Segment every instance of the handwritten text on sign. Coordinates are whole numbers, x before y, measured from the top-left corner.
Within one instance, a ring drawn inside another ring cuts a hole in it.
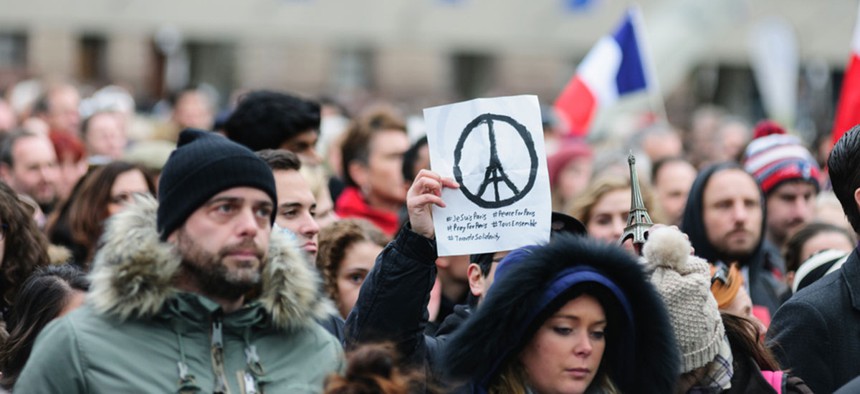
[[[486,253],[513,249],[523,246],[548,242],[551,216],[548,179],[539,106],[535,96],[516,96],[491,99],[479,99],[425,110],[432,170],[443,176],[454,178],[461,186],[457,190],[444,189],[442,196],[447,208],[433,207],[434,226],[436,231],[439,256],[465,254]]]

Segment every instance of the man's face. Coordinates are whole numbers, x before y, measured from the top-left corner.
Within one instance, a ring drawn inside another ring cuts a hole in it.
[[[296,154],[301,159],[302,163],[314,164],[320,164],[321,159],[316,150],[316,145],[319,138],[319,133],[317,130],[309,129],[309,130],[302,132],[283,142],[279,148],[287,150]]]
[[[274,170],[274,175],[278,199],[276,221],[279,227],[289,229],[297,236],[299,244],[306,253],[311,261],[315,261],[317,253],[319,226],[315,219],[317,205],[313,194],[307,182],[297,170]]]
[[[397,130],[384,130],[375,133],[371,140],[369,149],[370,153],[367,166],[370,195],[370,199],[387,203],[404,203],[406,195],[406,190],[402,172],[403,155],[409,149],[409,141],[405,132]]]
[[[218,193],[196,210],[186,221],[182,227],[171,234],[168,240],[176,246],[183,259],[183,268],[188,275],[188,279],[197,290],[204,295],[219,297],[232,300],[237,299],[250,290],[260,282],[262,266],[266,257],[271,229],[270,220],[273,204],[268,195],[259,189],[247,187],[236,187]]]
[[[767,209],[767,230],[771,240],[780,245],[784,244],[788,238],[814,218],[816,189],[811,183],[804,181],[791,181],[780,185],[769,193],[766,199]]]
[[[70,133],[78,135],[81,120],[79,110],[80,96],[75,88],[68,86],[54,91],[49,98],[48,109],[45,119],[52,131],[56,131]]]
[[[471,291],[474,296],[478,297],[479,303],[485,299],[486,295],[493,283],[495,278],[495,273],[499,262],[511,252],[509,251],[500,251],[494,253],[491,265],[488,273],[484,275],[479,264],[473,263],[469,265],[468,270],[469,283]]]
[[[127,143],[127,138],[121,122],[120,115],[112,113],[100,113],[91,118],[88,124],[85,142],[87,146],[87,150],[90,155],[99,155],[108,157],[117,160],[121,158]]]
[[[214,121],[214,117],[212,105],[204,94],[199,92],[186,92],[178,98],[174,108],[173,117],[174,122],[181,128],[189,127],[207,130],[212,128]]]
[[[739,169],[729,169],[717,173],[711,176],[704,190],[703,201],[703,220],[708,239],[717,251],[728,261],[747,257],[753,252],[761,237],[762,213],[759,190],[757,185],[750,175]]]
[[[12,158],[13,164],[11,168],[3,163],[2,168],[2,176],[4,181],[14,190],[18,193],[30,196],[41,205],[52,204],[56,199],[56,188],[59,178],[59,170],[56,155],[51,143],[47,138],[39,136],[29,136],[18,139],[12,149]]]
[[[697,173],[694,167],[688,163],[682,161],[668,162],[661,168],[654,180],[654,186],[658,201],[671,224],[677,224],[679,223],[684,210],[689,192]]]

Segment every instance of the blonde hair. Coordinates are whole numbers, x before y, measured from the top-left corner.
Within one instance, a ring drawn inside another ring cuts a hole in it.
[[[521,363],[517,360],[508,363],[503,371],[490,385],[487,390],[488,394],[526,394],[531,392],[528,387],[528,378]],[[596,392],[607,394],[619,394],[618,390],[609,378],[607,374],[603,373],[595,377],[598,380],[592,381],[588,388],[593,390],[587,392],[592,392],[595,387],[600,388]]]
[[[594,179],[584,191],[573,200],[568,209],[568,214],[579,220],[587,226],[588,223],[591,218],[594,206],[608,193],[620,190],[631,190],[630,180],[622,176],[608,174]],[[643,202],[653,223],[665,223],[665,219],[661,209],[654,201],[653,193],[647,183],[640,182],[640,189],[642,196]]]

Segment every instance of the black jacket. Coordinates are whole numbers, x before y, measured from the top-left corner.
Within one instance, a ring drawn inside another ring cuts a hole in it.
[[[513,251],[497,269],[494,282],[481,305],[444,345],[443,364],[448,377],[456,381],[469,382],[473,392],[484,393],[507,362],[517,356],[538,326],[566,301],[565,297],[576,283],[594,282],[597,275],[611,282],[612,287],[625,295],[624,308],[619,301],[605,312],[617,324],[609,337],[604,357],[612,382],[620,392],[655,393],[671,392],[678,378],[680,357],[667,311],[660,296],[646,277],[642,266],[627,251],[592,239],[562,236],[553,240],[549,245],[538,247],[529,252],[519,253],[521,260],[512,261],[510,257],[521,250]]]
[[[860,257],[856,248],[841,269],[820,279],[791,297],[777,312],[768,331],[769,344],[782,365],[804,380],[813,391],[821,393],[831,393],[860,374],[860,279]]]
[[[774,270],[779,270],[779,263],[762,247],[765,236],[766,213],[764,196],[761,195],[762,218],[761,231],[761,238],[750,256],[746,259],[738,262],[741,267],[747,267],[749,271],[749,292],[753,304],[767,307],[772,316],[781,304],[781,296],[786,289],[784,285],[773,275]],[[697,256],[701,257],[712,264],[720,261],[728,263],[709,241],[703,218],[703,196],[704,190],[711,176],[718,172],[729,169],[735,169],[744,170],[737,163],[728,162],[710,166],[699,173],[691,188],[682,218],[681,230],[688,235]]]
[[[435,261],[437,257],[435,241],[422,237],[405,225],[392,242],[388,244],[378,257],[374,267],[365,279],[355,305],[347,318],[345,327],[347,342],[351,344],[385,340],[394,342],[404,360],[417,366],[425,366],[432,372],[438,348],[446,336],[438,337],[424,335],[428,320],[427,307],[431,290],[436,278]],[[450,315],[439,329],[437,333],[450,332],[452,324],[468,315],[461,312]]]

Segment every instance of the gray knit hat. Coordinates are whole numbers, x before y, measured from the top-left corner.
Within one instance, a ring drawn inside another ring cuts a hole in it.
[[[667,227],[652,231],[643,249],[643,254],[648,263],[648,269],[651,273],[651,281],[662,297],[669,313],[676,340],[682,355],[682,374],[706,365],[713,360],[720,351],[725,331],[716,301],[710,291],[709,266],[706,261],[690,254],[691,247],[689,242],[679,230]]]

